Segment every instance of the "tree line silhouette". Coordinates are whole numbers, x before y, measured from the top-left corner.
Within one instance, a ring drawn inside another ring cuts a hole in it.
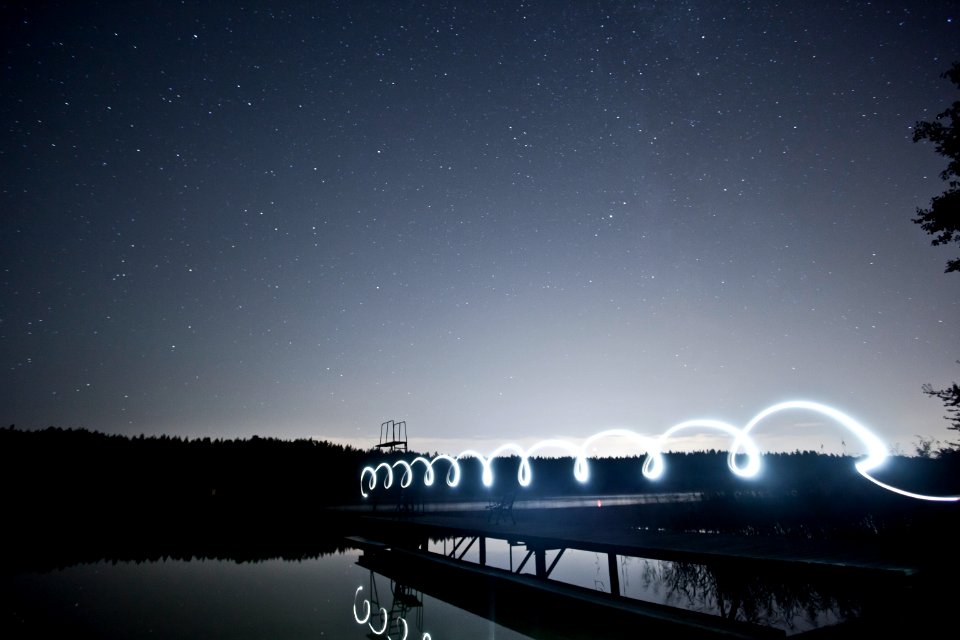
[[[78,505],[87,508],[123,506],[132,510],[144,505],[152,509],[179,508],[196,506],[252,509],[346,503],[353,499],[357,486],[344,480],[357,476],[366,453],[350,447],[309,439],[285,440],[254,436],[249,439],[187,439],[174,436],[129,437],[79,429],[48,428],[41,430],[20,430],[12,426],[0,432],[0,453],[9,499],[24,506],[67,508]]]
[[[324,507],[353,501],[361,464],[366,454],[357,449],[315,440],[285,440],[257,437],[246,439],[187,439],[174,436],[130,437],[79,429],[22,430],[13,426],[0,430],[0,489],[7,535],[0,566],[57,567],[85,561],[204,557],[242,560],[313,557],[342,548],[342,532]]]
[[[405,492],[427,501],[489,499],[505,491],[520,491],[525,499],[559,496],[570,496],[692,492],[708,494],[738,493],[814,493],[835,492],[849,495],[880,490],[857,472],[854,465],[858,457],[802,451],[762,454],[762,471],[759,477],[746,479],[737,476],[728,468],[728,451],[708,450],[691,452],[668,452],[664,454],[665,471],[658,480],[649,480],[641,474],[645,455],[609,457],[588,460],[590,475],[588,483],[579,483],[574,476],[574,461],[572,457],[534,457],[530,459],[532,481],[528,487],[520,487],[518,480],[520,458],[513,456],[497,458],[490,462],[494,483],[492,487],[482,486],[482,466],[476,458],[460,459],[460,478],[458,486],[452,490],[443,482],[450,466],[439,460],[434,467],[435,478],[433,486],[423,486],[424,468],[414,464],[414,480],[409,488],[401,490],[399,486],[403,467],[394,467],[393,497]],[[960,453],[949,450],[934,456],[891,456],[886,466],[874,474],[894,485],[914,492],[934,494],[957,493],[960,485],[953,470],[960,464]],[[396,453],[391,455],[370,458],[372,462],[412,461],[418,453]],[[382,489],[385,473],[381,471],[371,496],[390,494]]]
[[[365,465],[415,458],[416,453],[389,455],[310,439],[187,439],[174,436],[131,437],[78,429],[23,430],[13,426],[0,430],[0,494],[11,539],[4,552],[12,562],[41,559],[56,566],[78,558],[231,557],[244,559],[314,555],[339,544],[339,536],[349,534],[350,518],[374,510],[410,515],[410,505],[464,501],[492,501],[511,491],[518,501],[557,497],[656,494],[669,497],[622,509],[606,509],[589,517],[611,519],[608,524],[675,530],[704,530],[773,535],[821,536],[863,534],[909,535],[943,526],[945,517],[957,521],[957,506],[922,504],[879,488],[856,473],[853,457],[799,451],[764,455],[761,476],[743,480],[729,471],[725,450],[665,454],[665,474],[655,482],[642,476],[643,456],[590,459],[590,482],[581,484],[574,479],[572,458],[531,458],[532,484],[522,488],[517,481],[519,457],[494,459],[494,487],[483,487],[479,460],[461,460],[461,483],[453,490],[445,484],[446,462],[437,462],[435,484],[424,486],[421,465],[410,487],[401,488],[399,466],[391,489],[379,485],[366,500],[360,494],[360,473]],[[916,492],[936,494],[960,493],[959,452],[946,452],[935,458],[894,456],[879,476],[882,481]],[[683,494],[691,499],[679,502],[668,494]]]
[[[885,536],[907,539],[918,536],[936,535],[960,525],[960,506],[956,503],[932,503],[909,498],[880,488],[855,471],[856,457],[804,451],[763,454],[761,475],[746,480],[729,471],[727,451],[707,451],[665,454],[665,472],[659,480],[649,480],[642,475],[643,456],[590,459],[590,481],[581,485],[573,476],[573,458],[531,458],[532,483],[524,488],[518,483],[519,457],[496,458],[491,464],[494,475],[493,487],[483,487],[481,464],[473,458],[460,461],[461,481],[455,492],[444,485],[445,463],[437,463],[434,485],[423,486],[421,466],[414,482],[407,488],[399,487],[399,466],[392,489],[382,489],[382,473],[369,501],[383,511],[393,508],[415,514],[417,504],[467,500],[496,501],[505,495],[514,495],[517,502],[560,496],[602,498],[615,495],[648,494],[653,498],[639,504],[600,509],[588,507],[568,510],[571,518],[588,517],[599,526],[629,526],[653,530],[700,531],[754,535],[784,535],[812,538]],[[950,450],[933,457],[891,456],[884,468],[873,473],[880,481],[909,491],[930,495],[960,495],[960,453]],[[392,459],[412,460],[415,454],[396,454]]]

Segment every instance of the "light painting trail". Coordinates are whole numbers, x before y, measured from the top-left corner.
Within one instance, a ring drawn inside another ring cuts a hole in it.
[[[382,627],[375,627],[371,619],[372,607],[369,599],[364,598],[362,602],[364,611],[363,615],[358,614],[357,607],[357,598],[363,590],[363,586],[358,586],[355,592],[353,608],[353,615],[356,622],[361,625],[367,624],[373,634],[378,636],[386,634],[389,622],[390,615],[385,608],[379,607],[378,617],[383,621]],[[407,640],[409,632],[409,626],[405,618],[401,616],[397,616],[398,626],[402,627],[402,635],[398,640]],[[431,640],[431,634],[425,631],[419,640]],[[389,640],[390,636],[385,636]]]
[[[486,456],[472,449],[465,450],[456,456],[440,455],[430,460],[419,456],[409,463],[403,460],[364,467],[360,475],[361,494],[365,498],[377,488],[378,478],[383,470],[383,488],[388,489],[394,484],[394,469],[401,468],[400,487],[407,488],[413,482],[416,464],[423,465],[423,484],[430,487],[435,481],[434,466],[438,464],[446,468],[446,484],[453,489],[460,481],[460,459],[475,458],[481,463],[483,486],[492,487],[494,480],[492,461],[499,457],[515,455],[519,457],[518,483],[525,488],[533,482],[530,457],[546,450],[559,450],[574,457],[574,477],[583,484],[589,480],[588,451],[593,444],[607,438],[622,437],[635,443],[647,453],[642,468],[643,475],[652,481],[660,478],[664,471],[664,444],[681,431],[695,429],[714,429],[730,435],[733,440],[728,452],[727,464],[733,474],[743,478],[754,478],[761,469],[760,451],[750,434],[765,418],[789,410],[806,410],[826,416],[855,435],[866,448],[867,456],[855,463],[856,470],[865,478],[883,489],[911,498],[930,501],[953,502],[960,500],[960,496],[936,496],[913,493],[885,483],[872,476],[871,472],[882,466],[889,456],[886,446],[873,432],[845,413],[826,405],[809,401],[797,400],[776,404],[761,411],[741,429],[719,420],[698,419],[682,422],[671,427],[657,437],[646,436],[627,429],[610,429],[591,435],[578,446],[564,440],[550,439],[539,441],[526,450],[514,443],[503,444]],[[745,465],[738,464],[737,455],[746,455]]]

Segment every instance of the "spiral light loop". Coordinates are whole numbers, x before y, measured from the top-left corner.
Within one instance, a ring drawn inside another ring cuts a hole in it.
[[[740,478],[753,478],[759,474],[761,467],[761,451],[750,434],[758,424],[770,416],[787,410],[801,410],[813,412],[828,417],[852,433],[866,447],[866,457],[855,463],[855,468],[861,475],[881,488],[910,498],[930,501],[953,502],[960,500],[960,496],[936,496],[913,493],[879,481],[870,472],[879,468],[890,457],[884,444],[873,432],[850,416],[830,406],[805,400],[795,400],[772,405],[756,415],[742,429],[718,420],[708,419],[689,420],[672,426],[657,437],[651,437],[626,429],[609,429],[590,435],[578,446],[564,440],[550,439],[539,441],[526,450],[516,443],[507,443],[499,446],[486,456],[472,449],[465,450],[456,456],[438,455],[432,460],[417,456],[411,464],[401,460],[391,464],[381,463],[374,467],[366,466],[361,472],[361,494],[366,498],[368,494],[364,487],[371,491],[376,490],[378,474],[382,468],[386,472],[382,488],[389,489],[393,482],[393,468],[401,466],[404,470],[400,483],[404,489],[413,483],[413,466],[419,461],[425,468],[423,479],[425,486],[433,485],[435,464],[441,460],[450,464],[445,479],[450,488],[458,486],[461,476],[459,461],[468,458],[476,458],[481,466],[481,479],[484,487],[492,487],[494,482],[493,459],[515,454],[520,460],[517,479],[520,486],[527,487],[532,483],[533,474],[530,459],[535,454],[546,449],[559,449],[574,457],[573,475],[578,482],[585,483],[589,480],[588,454],[592,446],[599,441],[608,438],[624,438],[647,453],[640,472],[649,480],[656,480],[663,476],[665,466],[663,452],[665,442],[681,431],[695,429],[708,429],[722,432],[732,437],[732,443],[728,451],[727,463],[731,472]],[[746,459],[742,467],[738,459],[742,454]]]

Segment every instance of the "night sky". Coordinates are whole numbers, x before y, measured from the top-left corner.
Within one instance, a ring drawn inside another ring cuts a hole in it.
[[[317,437],[366,447],[376,443],[381,421],[406,419],[413,448],[455,452],[468,443],[482,449],[513,438],[581,437],[615,425],[655,435],[686,418],[717,418],[740,424],[779,400],[804,399],[835,405],[909,453],[917,434],[950,439],[941,403],[922,394],[921,384],[948,385],[960,375],[960,275],[943,272],[956,247],[935,247],[911,217],[947,187],[938,175],[947,163],[930,145],[912,143],[912,127],[960,98],[942,74],[960,55],[960,9],[955,2],[700,2],[289,2],[32,2],[0,4],[2,60],[0,162],[0,421],[29,429],[54,425],[134,435]],[[851,439],[814,416],[797,415],[756,435],[761,448],[856,452]]]

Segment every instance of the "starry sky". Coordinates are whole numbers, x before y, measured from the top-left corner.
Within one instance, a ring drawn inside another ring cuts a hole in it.
[[[942,272],[955,247],[935,247],[911,217],[947,187],[938,175],[947,163],[930,145],[911,142],[914,122],[933,118],[959,96],[942,74],[960,55],[960,11],[955,2],[563,2],[145,2],[2,2],[0,89],[0,420],[26,428],[55,425],[134,435],[314,437],[371,447],[384,420],[406,420],[411,447],[455,453],[460,447],[557,436],[580,438],[614,425],[656,435],[681,420],[710,417],[740,424],[776,401],[806,399],[833,405],[876,430],[891,446],[909,452],[917,435],[950,439],[941,403],[922,394],[922,383],[944,386],[960,377],[960,276]],[[757,435],[762,449],[849,451],[843,432],[806,415]]]

